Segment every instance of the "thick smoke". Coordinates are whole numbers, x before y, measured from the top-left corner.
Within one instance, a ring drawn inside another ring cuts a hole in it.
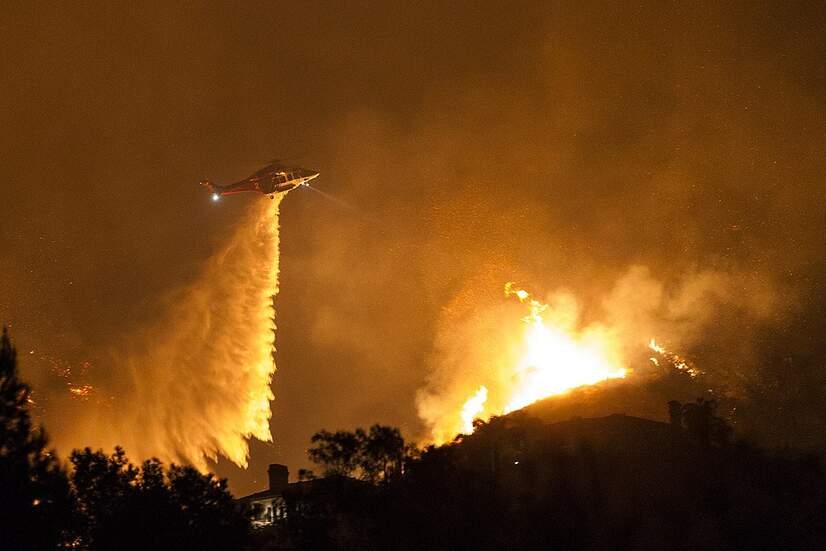
[[[244,467],[248,459],[248,437],[270,441],[270,402],[273,398],[270,385],[274,371],[274,298],[278,290],[279,233],[278,225],[280,195],[273,201],[259,201],[253,205],[227,244],[208,261],[197,281],[172,296],[166,316],[146,330],[128,336],[111,355],[110,363],[115,373],[108,387],[96,388],[88,406],[78,410],[79,420],[85,431],[80,439],[73,435],[67,444],[124,445],[132,458],[158,457],[164,460],[187,461],[204,468],[206,459],[215,459],[220,454]],[[64,439],[57,435],[59,445]]]

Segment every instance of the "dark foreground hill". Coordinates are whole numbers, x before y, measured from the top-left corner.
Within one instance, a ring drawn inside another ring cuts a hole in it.
[[[446,446],[429,448],[416,460],[408,462],[404,475],[365,491],[323,495],[324,504],[292,504],[294,513],[281,525],[281,548],[378,549],[696,549],[824,549],[824,476],[816,459],[787,452],[771,452],[746,444],[696,438],[696,433],[682,426],[619,415],[546,424],[522,412],[478,425],[476,432]]]

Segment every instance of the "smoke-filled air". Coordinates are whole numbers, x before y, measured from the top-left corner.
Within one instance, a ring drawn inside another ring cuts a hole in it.
[[[275,298],[278,288],[279,235],[278,218],[281,198],[280,194],[273,200],[254,202],[226,244],[208,260],[197,280],[170,297],[167,314],[149,328],[127,335],[109,355],[109,363],[114,373],[107,387],[88,387],[83,407],[78,409],[83,436],[69,435],[67,444],[124,445],[134,457],[157,457],[167,461],[187,461],[204,469],[207,460],[222,455],[241,466],[246,466],[248,459],[248,437],[271,441],[270,424],[271,379],[274,373]],[[56,434],[58,443],[67,440]]]

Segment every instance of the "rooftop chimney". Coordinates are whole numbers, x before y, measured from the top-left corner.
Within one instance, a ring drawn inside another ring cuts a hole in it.
[[[288,485],[288,477],[289,475],[287,466],[279,464],[270,464],[268,468],[269,490],[272,493],[276,493],[280,494]]]

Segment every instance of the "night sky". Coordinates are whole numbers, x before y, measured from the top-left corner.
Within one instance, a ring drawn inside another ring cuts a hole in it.
[[[306,463],[304,450],[313,431],[379,423],[397,425],[411,438],[423,435],[415,398],[439,370],[434,342],[476,306],[500,300],[502,284],[513,279],[541,294],[565,287],[582,299],[585,318],[605,318],[605,297],[638,266],[667,290],[684,286],[698,274],[714,273],[717,291],[680,305],[666,304],[667,332],[675,344],[729,389],[762,398],[777,417],[796,415],[794,426],[752,424],[764,436],[784,432],[802,443],[822,437],[826,424],[826,355],[823,342],[826,181],[826,12],[819,3],[701,5],[522,2],[326,2],[55,5],[4,1],[0,15],[0,320],[8,324],[20,352],[23,375],[43,398],[45,427],[61,447],[86,443],[60,440],[83,413],[82,401],[60,407],[44,398],[64,387],[54,368],[69,365],[90,384],[113,376],[100,357],[158,318],[170,294],[194,279],[260,196],[236,196],[214,205],[197,182],[206,178],[219,182],[237,181],[277,157],[322,173],[312,184],[336,199],[299,188],[281,203],[281,250],[271,444],[254,443],[248,472],[220,460],[217,468],[240,494],[263,487],[267,462],[286,462],[293,473]]]

